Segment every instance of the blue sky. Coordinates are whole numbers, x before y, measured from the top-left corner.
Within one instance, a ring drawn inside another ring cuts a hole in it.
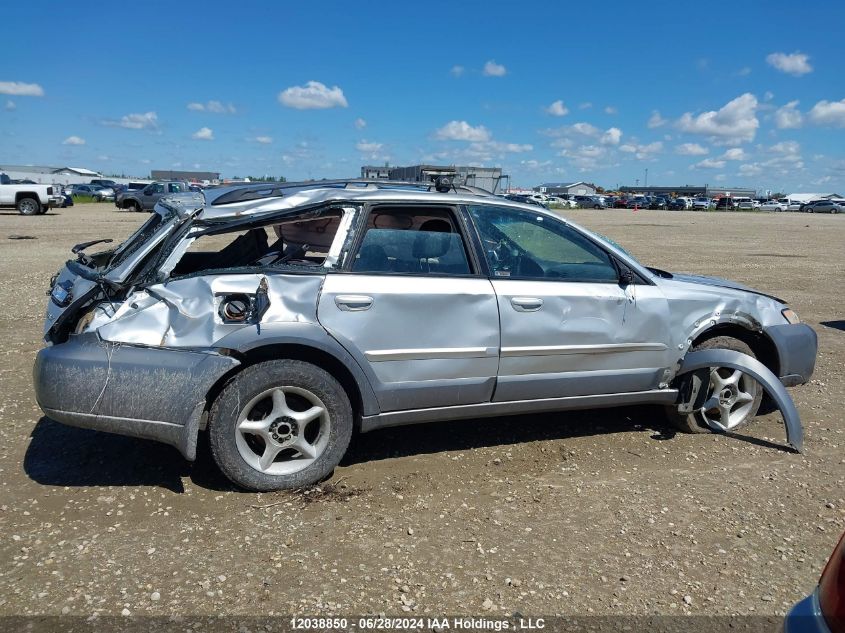
[[[845,72],[841,36],[826,36],[826,26],[845,23],[845,2],[534,2],[317,2],[169,3],[13,2],[4,7],[4,60],[0,74],[0,163],[65,164],[142,177],[152,169],[195,169],[221,172],[224,176],[283,175],[289,179],[357,176],[362,164],[456,163],[502,166],[515,185],[531,186],[541,182],[586,180],[607,187],[644,181],[647,168],[649,184],[721,184],[793,191],[845,191]]]

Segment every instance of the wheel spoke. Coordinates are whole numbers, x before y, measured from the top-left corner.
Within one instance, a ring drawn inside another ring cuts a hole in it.
[[[271,418],[266,418],[262,420],[243,420],[238,425],[238,429],[243,433],[247,433],[265,436],[268,429]]]
[[[265,441],[265,447],[262,454],[259,458],[259,465],[262,471],[267,471],[280,451],[280,447],[276,446],[269,441]]]
[[[312,406],[311,408],[303,412],[296,412],[292,417],[297,420],[301,424],[307,424],[324,413],[325,409],[320,406]]]
[[[317,455],[315,447],[309,443],[307,441],[301,434],[290,446],[295,449],[305,458],[310,459],[314,459]]]
[[[741,370],[737,369],[731,374],[731,376],[724,380],[724,384],[729,385],[736,385],[739,381],[743,374]]]
[[[719,398],[715,395],[714,395],[704,402],[701,410],[706,412],[707,411],[718,409],[719,405]]]
[[[731,408],[726,405],[720,404],[719,408],[720,416],[720,423],[724,430],[728,430],[730,427],[730,418]]]
[[[736,401],[739,403],[743,403],[750,402],[754,400],[754,396],[746,392],[740,391],[737,395]]]
[[[721,390],[726,384],[725,380],[719,373],[719,368],[712,368],[710,375],[710,383],[716,393]]]
[[[288,416],[293,417],[287,403],[285,393],[280,387],[272,391],[272,396],[273,407],[271,413],[268,417],[273,418],[284,416]]]

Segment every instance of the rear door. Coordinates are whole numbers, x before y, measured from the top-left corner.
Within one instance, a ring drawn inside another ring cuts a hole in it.
[[[501,327],[500,365],[494,401],[506,401],[644,391],[657,388],[666,379],[671,362],[668,303],[658,287],[644,283],[620,283],[619,268],[611,255],[590,238],[553,217],[520,209],[485,205],[469,207],[487,258],[499,308]]]
[[[491,399],[497,374],[499,345],[499,322],[496,298],[491,282],[481,274],[466,241],[466,230],[454,207],[431,205],[374,205],[369,211],[345,271],[327,274],[320,297],[317,316],[321,324],[354,356],[369,375],[383,412],[486,402]]]

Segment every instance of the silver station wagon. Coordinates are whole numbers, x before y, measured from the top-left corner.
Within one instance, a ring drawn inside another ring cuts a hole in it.
[[[75,246],[72,258],[52,280],[44,330],[47,345],[38,353],[33,374],[38,402],[47,416],[62,423],[166,442],[194,460],[199,429],[207,429],[214,460],[226,476],[245,489],[266,490],[302,487],[327,478],[341,459],[354,432],[436,420],[477,420],[491,416],[637,404],[663,404],[672,422],[687,432],[731,431],[753,419],[762,403],[775,404],[784,415],[789,444],[801,450],[801,425],[785,387],[806,382],[814,370],[817,336],[779,299],[724,280],[676,274],[645,267],[615,243],[539,207],[513,202],[441,180],[431,184],[360,181],[237,185],[163,198],[147,222],[116,249],[86,254],[101,239]]]

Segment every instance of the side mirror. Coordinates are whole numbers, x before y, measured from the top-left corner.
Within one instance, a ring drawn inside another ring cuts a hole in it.
[[[634,272],[626,266],[622,266],[621,268],[619,281],[621,286],[625,287],[634,283],[636,279]]]

